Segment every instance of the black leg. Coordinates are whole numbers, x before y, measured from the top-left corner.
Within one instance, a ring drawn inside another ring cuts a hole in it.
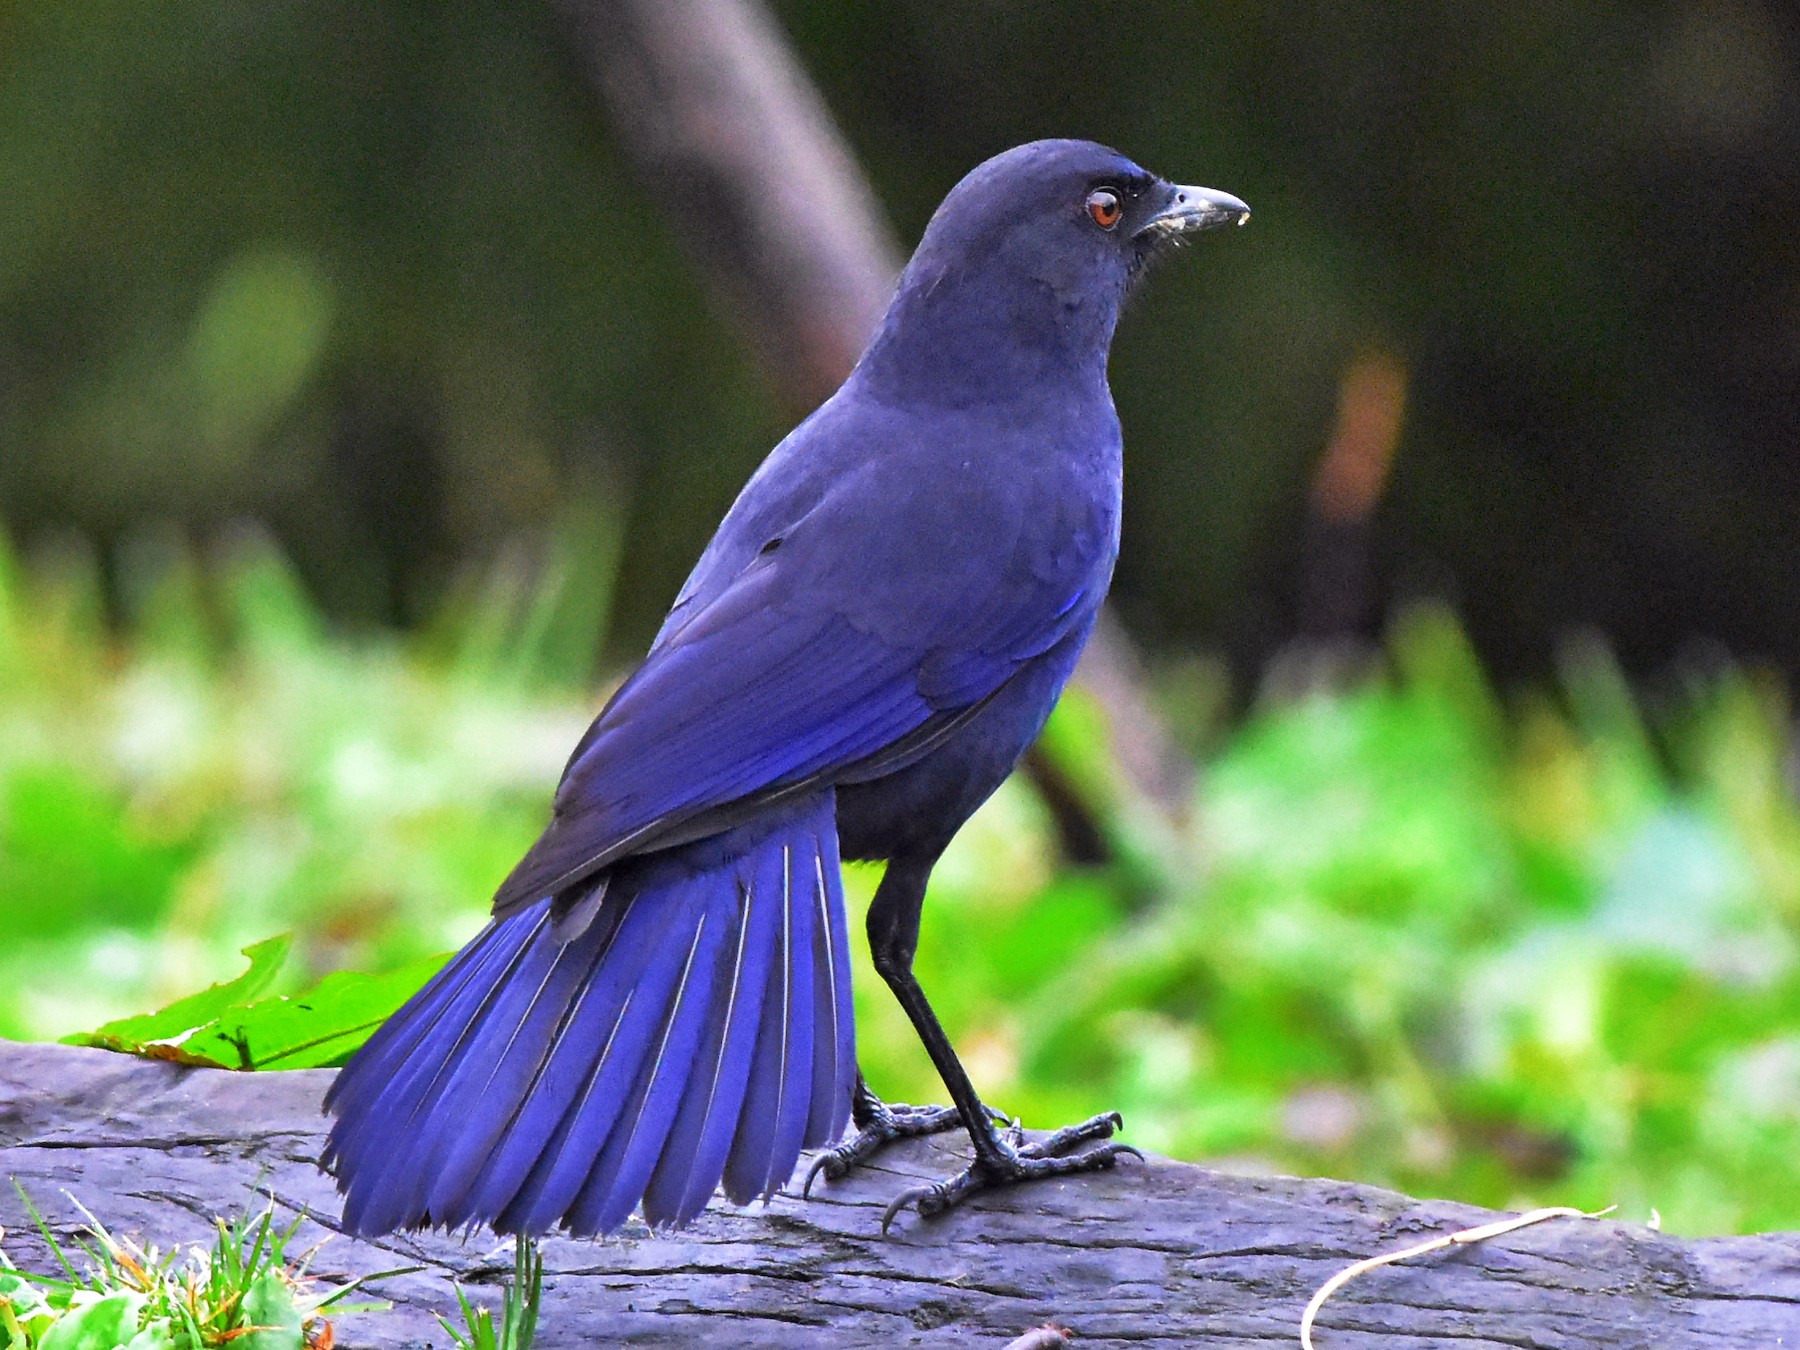
[[[883,1217],[883,1231],[901,1210],[913,1204],[925,1216],[943,1213],[979,1191],[1024,1180],[1108,1168],[1121,1156],[1142,1156],[1128,1145],[1105,1141],[1122,1122],[1115,1112],[1058,1131],[1038,1144],[1023,1145],[997,1127],[991,1111],[982,1103],[912,972],[926,883],[936,857],[924,859],[891,860],[867,916],[873,963],[908,1015],[947,1088],[973,1144],[975,1161],[967,1171],[929,1186],[904,1192],[891,1203]],[[1095,1146],[1073,1153],[1067,1151],[1091,1142]]]
[[[963,1126],[964,1116],[960,1106],[917,1106],[885,1102],[874,1094],[859,1070],[852,1101],[852,1120],[858,1132],[843,1143],[821,1152],[810,1167],[802,1192],[804,1198],[821,1174],[829,1181],[840,1179],[890,1144],[902,1139],[931,1135]],[[872,951],[880,951],[898,939],[904,942],[905,962],[909,967],[916,944],[921,905],[931,862],[913,872],[890,865],[870,911],[869,930]],[[1007,1116],[976,1100],[982,1115],[1000,1125],[1008,1124]],[[968,1082],[940,1029],[937,1033],[958,1075]]]

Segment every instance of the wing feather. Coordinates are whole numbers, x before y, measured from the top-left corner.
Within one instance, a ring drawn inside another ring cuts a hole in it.
[[[705,836],[798,786],[858,780],[906,762],[967,717],[1029,661],[1087,619],[1109,579],[1115,520],[1103,513],[1061,519],[1044,486],[950,496],[928,493],[892,467],[844,477],[790,529],[776,551],[749,550],[735,574],[724,573],[717,540],[704,562],[707,584],[684,589],[680,609],[638,671],[620,688],[570,757],[546,832],[499,890],[494,907],[501,913],[562,890],[625,856]],[[1061,535],[1047,544],[1041,536],[1047,518]],[[729,516],[720,539],[734,533]]]

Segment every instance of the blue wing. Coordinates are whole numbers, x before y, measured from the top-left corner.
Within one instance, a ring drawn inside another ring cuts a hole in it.
[[[770,799],[919,754],[1089,614],[1105,587],[1116,542],[1116,518],[1048,476],[989,474],[953,495],[926,491],[900,458],[868,461],[818,493],[790,492],[772,511],[749,492],[728,517],[644,664],[617,692],[570,757],[546,832],[500,889],[494,907],[501,912],[558,892],[627,855],[714,834]]]

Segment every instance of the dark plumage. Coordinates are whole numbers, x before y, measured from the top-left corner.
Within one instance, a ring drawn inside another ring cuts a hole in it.
[[[328,1147],[352,1232],[485,1222],[503,1231],[609,1232],[639,1204],[652,1225],[689,1220],[719,1185],[738,1203],[786,1185],[802,1148],[833,1144],[854,1109],[861,1133],[828,1159],[838,1171],[897,1135],[963,1121],[976,1141],[976,1168],[923,1200],[928,1210],[990,1183],[1108,1163],[1122,1146],[1020,1151],[996,1134],[909,972],[926,876],[945,845],[1036,736],[1080,653],[1110,579],[1119,539],[1120,439],[1104,369],[1119,306],[1142,267],[1180,233],[1248,216],[1235,198],[1170,185],[1093,143],[1046,140],[985,162],[953,189],[930,223],[879,331],[847,383],[777,447],[744,489],[688,580],[648,654],[573,751],[544,834],[498,891],[494,921],[350,1062],[327,1099],[337,1116]],[[856,1074],[840,857],[890,860],[868,923],[877,966],[908,1009],[957,1102],[957,1112],[885,1108]],[[1068,1146],[1102,1138],[1115,1118],[1099,1118]]]

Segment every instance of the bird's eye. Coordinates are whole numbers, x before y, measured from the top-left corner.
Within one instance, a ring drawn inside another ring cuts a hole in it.
[[[1122,207],[1118,195],[1110,189],[1101,188],[1091,191],[1086,200],[1087,211],[1096,224],[1104,229],[1111,230],[1118,224],[1122,214]]]

